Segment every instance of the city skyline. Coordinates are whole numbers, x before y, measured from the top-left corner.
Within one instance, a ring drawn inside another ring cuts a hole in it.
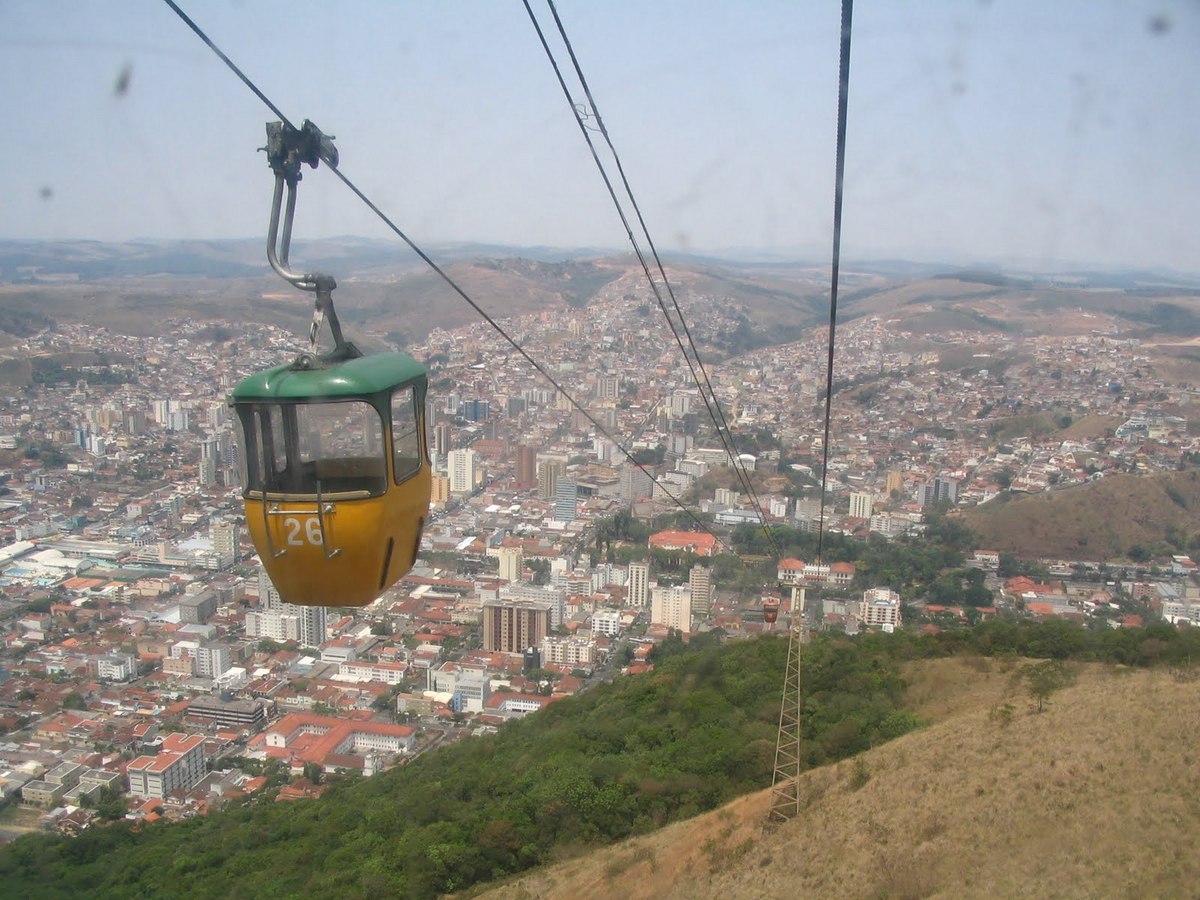
[[[1107,3],[1078,8],[1019,3],[857,9],[851,76],[843,252],[847,258],[895,258],[1053,267],[1102,264],[1193,271],[1200,234],[1190,199],[1200,194],[1194,126],[1200,103],[1193,72],[1200,13],[1194,3]],[[338,139],[343,171],[420,244],[456,241],[623,249],[623,231],[521,5],[358,5],[349,13],[266,4],[221,3],[186,10],[293,121],[310,118]],[[561,4],[560,13],[658,246],[663,250],[824,258],[831,242],[838,10],[762,2],[745,10],[716,4]],[[147,1],[100,9],[63,1],[0,8],[0,74],[23,89],[0,100],[13,137],[0,151],[8,215],[0,219],[0,238],[74,239],[258,237],[264,230],[272,180],[258,153],[270,113],[162,3]],[[302,182],[297,237],[386,236],[379,223],[326,171],[317,171]]]

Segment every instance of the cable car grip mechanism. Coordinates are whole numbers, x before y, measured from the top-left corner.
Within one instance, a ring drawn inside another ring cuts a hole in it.
[[[337,167],[338,155],[332,136],[326,135],[308,119],[300,129],[279,121],[266,123],[267,145],[262,149],[267,153],[268,163],[276,176],[268,234],[267,258],[274,271],[298,289],[316,294],[313,318],[309,331],[309,352],[301,355],[294,365],[302,370],[361,357],[361,353],[354,344],[345,340],[333,303],[332,292],[337,283],[332,276],[318,272],[301,273],[291,269],[289,258],[298,182],[302,179],[301,168],[304,163],[315,169],[323,159],[332,169]],[[327,320],[335,346],[328,354],[319,354],[318,347],[320,328]],[[286,208],[283,202],[286,184]],[[279,233],[282,211],[282,234]]]

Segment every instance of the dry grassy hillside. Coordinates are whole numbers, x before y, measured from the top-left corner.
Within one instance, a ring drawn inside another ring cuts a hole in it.
[[[851,760],[804,774],[801,789],[806,807],[801,817],[775,829],[763,829],[771,792],[752,794],[702,817],[532,873],[481,895],[495,898],[620,897],[627,898],[964,897],[1194,897],[1200,880],[1200,857],[1194,842],[1200,831],[1200,754],[1194,743],[1200,727],[1200,683],[1178,680],[1167,672],[1092,666],[1078,669],[1078,682],[1053,695],[1044,713],[1035,713],[1012,668],[989,659],[923,662],[909,674],[913,706],[934,724]],[[1009,703],[1012,718],[998,713]]]
[[[980,545],[1008,551],[1024,557],[1104,560],[1125,554],[1134,544],[1148,548],[1165,538],[1168,526],[1187,536],[1200,530],[1200,470],[1194,470],[1151,476],[1114,476],[1086,486],[1012,499],[1006,503],[996,502],[964,511],[964,521],[978,537]]]

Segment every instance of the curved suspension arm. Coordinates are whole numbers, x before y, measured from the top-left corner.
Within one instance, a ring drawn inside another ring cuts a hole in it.
[[[299,130],[284,122],[269,122],[266,127],[268,140],[266,149],[269,164],[275,174],[275,185],[268,231],[267,252],[268,261],[275,272],[298,289],[317,293],[310,341],[315,351],[318,331],[323,321],[328,321],[334,342],[334,355],[357,355],[357,351],[345,341],[333,303],[332,293],[337,283],[332,276],[317,272],[302,273],[291,269],[289,259],[298,183],[301,179],[301,163],[307,163],[315,169],[323,158],[329,166],[337,168],[338,155],[331,136],[326,136],[310,121],[306,120]],[[286,184],[286,209],[283,203]],[[282,236],[280,233],[282,210]]]
[[[299,273],[289,269],[289,255],[296,200],[296,193],[298,178],[290,178],[282,172],[277,172],[267,239],[267,255],[269,263],[275,272],[294,286],[305,291],[318,291],[318,282],[322,279],[333,279],[320,273]],[[283,218],[283,229],[282,240],[279,236],[280,217],[285,183],[287,188],[287,206]]]

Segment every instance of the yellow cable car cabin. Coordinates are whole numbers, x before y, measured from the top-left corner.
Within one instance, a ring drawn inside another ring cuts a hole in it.
[[[404,354],[386,353],[329,364],[310,357],[252,375],[238,385],[231,396],[241,436],[246,523],[263,564],[282,599],[292,604],[357,607],[369,604],[413,567],[430,501],[431,479],[423,415],[428,380],[423,366]]]

